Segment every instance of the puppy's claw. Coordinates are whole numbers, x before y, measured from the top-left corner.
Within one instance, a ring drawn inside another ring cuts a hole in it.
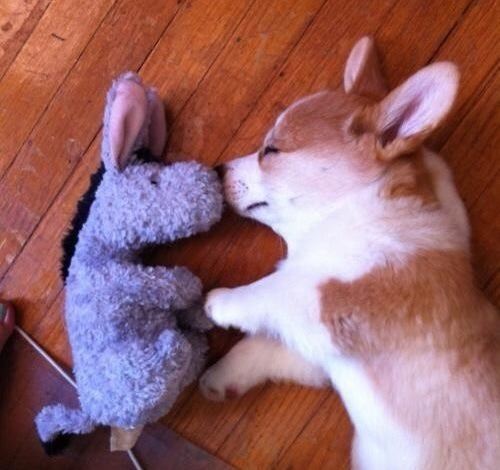
[[[222,401],[228,399],[234,399],[241,395],[239,392],[238,387],[233,383],[226,384],[223,377],[221,375],[217,370],[208,369],[202,376],[199,382],[199,386],[202,393],[207,399],[214,401]]]

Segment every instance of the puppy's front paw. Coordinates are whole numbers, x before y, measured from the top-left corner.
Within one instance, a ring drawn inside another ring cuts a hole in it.
[[[240,391],[236,382],[231,380],[229,373],[222,367],[218,363],[207,370],[202,376],[199,381],[199,386],[202,393],[207,399],[214,401],[222,401],[226,399],[236,398],[244,392]]]
[[[207,315],[210,318],[218,325],[224,327],[229,326],[230,323],[227,317],[228,309],[228,295],[232,289],[226,288],[219,288],[213,290],[209,292],[206,299],[204,308]]]

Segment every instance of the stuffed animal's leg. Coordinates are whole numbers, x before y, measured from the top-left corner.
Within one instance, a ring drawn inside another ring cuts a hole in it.
[[[133,282],[137,284],[141,281],[141,289],[138,293],[139,297],[137,301],[143,304],[148,304],[163,310],[180,310],[188,308],[201,298],[202,292],[202,285],[200,280],[187,269],[183,267],[166,268],[164,267],[144,267],[140,266],[132,274],[134,277]]]
[[[200,380],[200,389],[205,396],[212,400],[221,400],[241,395],[251,388],[267,380],[278,381],[290,381],[313,387],[323,387],[329,384],[328,376],[321,367],[314,365],[306,360],[299,354],[277,341],[261,336],[254,336],[244,338],[232,348],[230,352],[204,373]]]

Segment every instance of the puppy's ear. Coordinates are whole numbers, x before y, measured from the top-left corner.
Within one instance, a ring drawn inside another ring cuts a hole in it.
[[[148,142],[149,148],[153,156],[158,158],[162,156],[165,147],[167,136],[167,131],[164,106],[162,102],[154,90],[152,92],[150,107],[151,105],[151,116],[148,134]]]
[[[116,91],[116,95],[111,107],[109,126],[110,155],[111,163],[114,167],[120,170],[126,166],[129,155],[145,121],[148,107],[146,95],[142,85],[132,80],[125,79],[118,84]]]
[[[386,95],[388,91],[386,82],[382,73],[379,60],[374,43],[373,38],[365,36],[356,43],[351,52],[347,61],[344,72],[344,88],[347,93],[352,93],[376,99],[380,99]]]
[[[374,128],[377,138],[378,154],[382,159],[387,160],[402,154],[410,153],[417,149],[430,134],[445,118],[453,105],[458,88],[459,74],[455,65],[449,62],[438,62],[423,68],[394,90],[373,109]]]

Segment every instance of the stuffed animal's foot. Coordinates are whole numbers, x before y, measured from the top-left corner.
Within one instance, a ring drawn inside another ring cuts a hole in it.
[[[111,428],[110,445],[110,451],[126,451],[132,449],[140,436],[143,430],[144,426],[138,426],[133,428],[127,428],[113,427]]]

